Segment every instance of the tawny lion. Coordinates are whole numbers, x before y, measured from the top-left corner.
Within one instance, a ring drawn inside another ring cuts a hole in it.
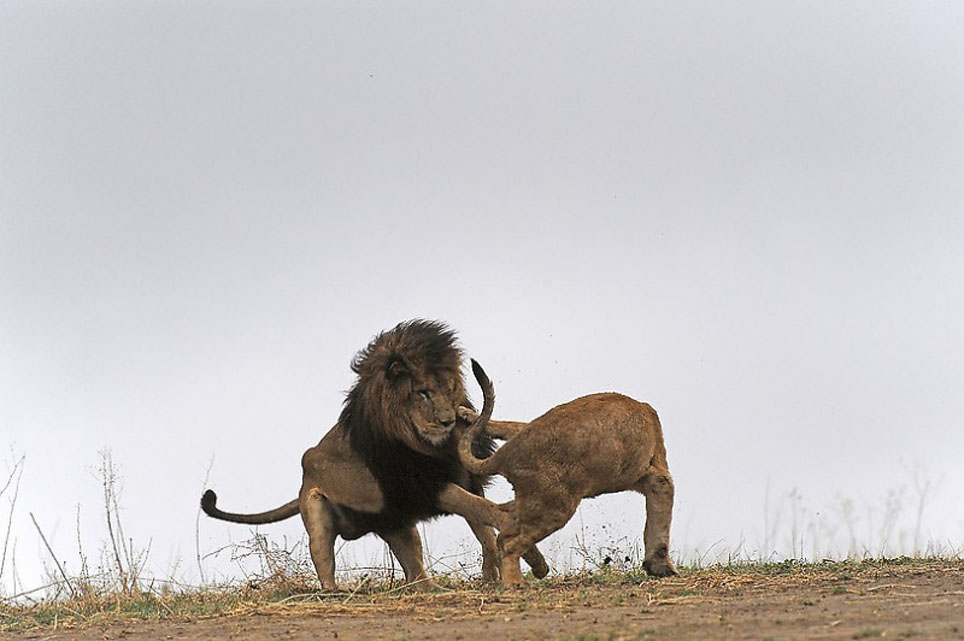
[[[515,500],[497,506],[482,499],[478,499],[480,516],[500,529],[498,540],[502,558],[502,580],[509,585],[523,583],[519,562],[522,553],[568,522],[582,499],[625,490],[641,492],[646,498],[646,519],[643,535],[645,549],[644,568],[651,575],[661,577],[678,574],[669,556],[669,537],[674,495],[674,484],[668,468],[661,426],[656,413],[651,406],[617,393],[601,393],[582,397],[556,407],[529,423],[492,421],[493,430],[509,437],[506,443],[488,458],[480,459],[473,454],[471,446],[475,438],[485,431],[494,407],[494,388],[481,366],[473,360],[472,369],[485,395],[481,416],[467,407],[460,410],[464,418],[477,420],[461,438],[459,452],[463,464],[472,474],[501,474],[512,484],[515,494]]]

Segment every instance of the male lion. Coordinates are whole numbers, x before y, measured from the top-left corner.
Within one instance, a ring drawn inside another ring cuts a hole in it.
[[[425,571],[417,522],[449,513],[467,514],[467,522],[483,547],[483,577],[491,581],[499,578],[498,552],[493,528],[474,517],[478,502],[488,503],[482,496],[487,477],[469,473],[459,462],[458,443],[468,424],[457,417],[456,407],[468,404],[461,373],[461,354],[454,333],[440,322],[413,319],[378,335],[355,357],[351,365],[358,378],[346,398],[339,420],[318,444],[302,456],[303,480],[299,497],[278,508],[258,514],[232,514],[216,508],[217,496],[210,489],[203,494],[200,507],[211,517],[245,524],[264,524],[288,518],[300,512],[309,537],[310,554],[323,588],[335,590],[334,543],[338,535],[350,541],[372,532],[384,539],[401,565],[407,581],[419,590],[438,589]],[[482,435],[466,446],[478,456],[488,455],[494,447],[490,436]],[[542,577],[549,571],[537,548],[524,556]]]
[[[502,580],[508,584],[520,584],[523,580],[519,565],[520,554],[568,522],[582,499],[624,490],[635,490],[645,495],[647,515],[643,534],[645,550],[644,568],[649,574],[660,577],[678,574],[669,557],[669,534],[675,487],[668,469],[661,427],[655,411],[648,405],[616,393],[593,394],[559,405],[528,424],[502,421],[489,422],[494,405],[494,388],[481,366],[473,360],[472,369],[484,393],[483,411],[479,416],[469,408],[460,408],[460,415],[468,420],[477,419],[461,438],[459,451],[463,464],[473,475],[503,474],[514,488],[515,500],[498,506],[490,502],[488,510],[478,502],[476,516],[500,528],[499,545],[502,555]],[[473,451],[472,442],[484,434],[488,424],[510,439],[492,455],[482,460]]]

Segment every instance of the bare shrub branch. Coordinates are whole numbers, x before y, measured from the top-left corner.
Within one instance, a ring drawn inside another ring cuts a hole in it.
[[[68,590],[72,596],[76,596],[71,582],[63,568],[63,567],[53,551],[48,541],[36,520],[32,511],[29,516],[56,566],[64,580],[64,585]]]
[[[24,467],[25,456],[21,455],[19,459],[15,458],[14,462],[10,469],[8,477],[0,491],[0,498],[11,489],[12,495],[9,499],[10,508],[8,513],[3,545],[2,552],[0,555],[0,581],[2,581],[6,567],[6,563],[12,527],[13,515],[19,493],[20,483]]]

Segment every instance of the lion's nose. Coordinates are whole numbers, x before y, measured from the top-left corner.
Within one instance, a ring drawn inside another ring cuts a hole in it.
[[[440,418],[439,423],[444,427],[449,427],[454,424],[455,420],[454,414],[450,417]]]

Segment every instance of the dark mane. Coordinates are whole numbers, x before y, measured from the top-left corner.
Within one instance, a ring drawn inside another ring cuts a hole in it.
[[[351,366],[358,378],[346,397],[338,423],[346,431],[352,449],[360,455],[379,483],[385,496],[385,510],[377,515],[355,514],[373,530],[393,529],[442,514],[437,505],[438,494],[447,483],[456,483],[473,492],[479,492],[486,482],[483,477],[469,475],[460,463],[457,452],[457,438],[430,454],[415,451],[399,436],[410,430],[407,413],[407,397],[401,398],[404,386],[392,378],[393,363],[401,363],[406,369],[456,381],[456,392],[461,404],[471,407],[465,392],[461,369],[462,355],[454,332],[441,322],[417,319],[401,323],[392,329],[379,334],[353,358]],[[472,445],[480,459],[490,455],[495,448],[492,439],[484,436]]]
[[[400,360],[411,366],[421,367],[427,370],[438,373],[445,372],[460,376],[462,354],[455,333],[442,322],[422,319],[416,319],[400,323],[390,330],[384,331],[375,336],[367,346],[356,354],[351,364],[351,369],[360,377],[355,387],[364,386],[372,380],[385,372],[393,360]]]

